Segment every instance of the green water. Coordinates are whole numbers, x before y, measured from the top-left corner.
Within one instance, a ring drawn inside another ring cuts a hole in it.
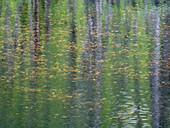
[[[0,128],[160,128],[169,128],[170,126],[170,64],[170,15],[169,0],[157,0],[153,1],[145,0],[38,0],[0,0]]]

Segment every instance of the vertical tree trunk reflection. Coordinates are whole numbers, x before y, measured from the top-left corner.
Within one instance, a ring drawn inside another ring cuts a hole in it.
[[[151,89],[152,95],[151,93],[152,110],[152,127],[157,128],[159,127],[160,117],[159,115],[160,111],[160,91],[159,93],[160,79],[159,75],[160,73],[160,37],[159,39],[160,32],[159,34],[160,26],[160,19],[158,11],[158,9],[156,9],[151,11],[152,28],[153,30],[153,44],[151,45],[155,46],[154,51],[153,57],[151,61]]]
[[[34,31],[34,39],[33,37],[34,41],[34,45],[35,45],[34,49],[35,53],[34,54],[37,58],[38,55],[40,46],[39,41],[39,4],[38,0],[33,0],[33,15],[34,21],[33,19],[34,23],[34,29],[33,27]]]
[[[170,103],[169,101],[170,97],[170,93],[169,95],[170,89],[170,43],[168,42],[170,39],[170,28],[167,26],[170,26],[170,15],[165,13],[165,17],[163,21],[164,21],[165,24],[163,26],[163,32],[161,44],[162,45],[161,54],[161,59],[162,57],[161,63],[160,86],[160,99],[161,103],[160,112],[160,126],[163,128],[168,128],[166,127],[170,126],[170,122],[168,120],[170,119],[169,117],[170,109],[169,111]]]
[[[102,68],[103,48],[101,38],[101,31],[102,25],[101,21],[102,5],[102,0],[96,1],[98,0],[93,1],[87,0],[85,1],[86,5],[86,12],[88,28],[87,37],[87,41],[85,44],[85,50],[83,54],[83,61],[82,78],[84,83],[83,87],[85,92],[85,106],[84,110],[85,114],[85,122],[84,127],[99,127],[100,121],[100,107],[101,87],[101,80]]]
[[[21,13],[24,5],[25,0],[21,0],[23,1],[19,1],[17,4],[17,12],[15,21],[15,25],[13,34],[14,40],[14,47],[16,50],[16,48],[18,44],[17,45],[18,39],[19,26]]]
[[[33,41],[33,43],[32,45],[32,41],[30,41],[30,45],[31,63],[31,67],[30,71],[31,71],[30,85],[31,91],[29,93],[29,98],[30,102],[29,107],[29,111],[28,126],[29,128],[38,127],[38,121],[37,123],[38,117],[38,111],[37,111],[39,106],[38,105],[37,96],[38,92],[36,90],[38,86],[38,72],[39,64],[38,60],[39,56],[39,47],[40,49],[39,40],[39,4],[38,0],[33,0],[33,7],[31,4],[31,0],[29,2],[29,13],[30,21],[28,22],[34,22],[29,24],[31,25],[30,28],[32,28],[31,33],[31,37]],[[33,9],[33,14],[32,13],[32,7]],[[32,18],[32,14],[33,16]]]
[[[71,97],[72,98],[68,98],[68,104],[69,102],[68,109],[68,113],[67,111],[68,117],[68,123],[66,127],[68,127],[73,128],[77,126],[76,122],[77,118],[76,118],[77,116],[76,109],[78,105],[78,100],[76,98],[76,90],[78,89],[76,85],[77,77],[76,66],[77,68],[77,38],[76,31],[77,33],[76,22],[76,8],[77,2],[74,0],[70,0],[68,1],[69,9],[69,15],[70,23],[69,21],[70,26],[69,33],[69,47],[68,64],[68,68],[69,70],[67,84],[68,93]]]
[[[43,111],[44,111],[43,118],[43,124],[44,122],[43,128],[49,128],[50,126],[49,127],[50,121],[50,105],[51,105],[49,100],[50,96],[51,83],[50,80],[49,75],[50,77],[50,63],[51,59],[50,55],[51,57],[50,48],[50,34],[51,28],[50,30],[51,15],[50,17],[51,11],[50,9],[51,5],[51,0],[45,0],[45,49],[44,47],[45,51],[45,60],[46,60],[44,65],[45,67],[46,78],[45,83],[44,91],[43,96],[44,94],[43,99],[44,97],[43,101],[44,100],[43,106],[44,104]]]
[[[28,3],[28,7],[29,13],[28,11],[29,15],[29,23],[30,37],[30,45],[29,43],[30,47],[30,55],[31,63],[33,63],[34,49],[33,35],[33,16],[32,12],[33,14],[32,9],[32,0],[29,0]]]

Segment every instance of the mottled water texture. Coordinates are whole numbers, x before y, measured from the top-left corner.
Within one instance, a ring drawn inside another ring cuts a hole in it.
[[[170,0],[0,0],[0,128],[170,128],[170,31]]]

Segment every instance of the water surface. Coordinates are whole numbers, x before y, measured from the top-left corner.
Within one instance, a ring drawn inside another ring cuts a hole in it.
[[[169,0],[157,0],[153,1],[145,0],[43,0],[1,0],[0,3],[0,127],[3,128],[160,128],[169,128],[170,116],[169,117],[170,107],[170,71],[170,32],[170,23]]]

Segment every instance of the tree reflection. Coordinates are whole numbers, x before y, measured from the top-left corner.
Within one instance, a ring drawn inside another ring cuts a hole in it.
[[[68,103],[69,103],[67,111],[68,120],[68,124],[66,124],[66,127],[71,127],[69,128],[75,127],[77,126],[76,122],[77,118],[76,119],[78,112],[77,114],[76,109],[78,105],[76,98],[76,94],[77,86],[76,82],[77,80],[77,74],[76,70],[77,66],[77,39],[76,17],[76,10],[77,2],[74,0],[70,0],[68,1],[69,9],[69,15],[70,23],[69,21],[70,26],[69,33],[69,47],[68,64],[68,78],[67,83],[68,95],[72,97],[70,98],[68,98]]]
[[[156,128],[157,127],[159,127],[160,115],[159,117],[160,109],[160,94],[159,90],[160,84],[160,75],[159,77],[160,71],[160,37],[159,39],[160,31],[160,19],[159,14],[157,9],[153,10],[152,9],[151,15],[153,35],[152,38],[152,45],[155,46],[154,51],[153,57],[151,61],[152,65],[151,66],[151,74],[152,72],[151,79],[151,89],[152,95],[151,93],[152,110],[152,126]]]
[[[102,70],[103,48],[102,46],[101,35],[101,31],[102,25],[101,21],[102,5],[102,0],[96,1],[85,0],[86,6],[86,11],[85,9],[87,20],[87,40],[85,44],[85,47],[83,55],[82,70],[82,84],[84,91],[84,96],[85,100],[84,105],[84,109],[83,109],[85,116],[84,114],[85,120],[84,127],[99,127],[100,121],[100,110],[101,104],[100,106],[101,88],[101,84],[102,76],[101,78]]]
[[[30,2],[29,7],[30,10],[29,10],[30,14],[29,14],[32,20],[28,22],[33,22],[32,26],[29,26],[34,29],[32,30],[30,30],[32,35],[31,36],[33,40],[33,42],[30,42],[31,47],[30,48],[30,52],[31,56],[30,61],[31,59],[31,67],[30,72],[31,70],[30,81],[30,87],[31,91],[29,93],[29,109],[28,126],[29,128],[38,127],[38,106],[39,108],[37,98],[38,93],[36,89],[37,89],[38,85],[38,79],[39,59],[39,4],[38,0],[33,0],[33,6],[31,5],[31,1],[28,2]],[[31,11],[33,8],[33,13],[32,15]],[[34,44],[31,44],[32,43]]]
[[[162,15],[165,15],[163,19],[164,24],[163,27],[162,41],[160,38],[160,32],[161,28],[160,25],[161,21],[160,16],[158,10],[159,8],[158,3],[159,5],[159,1],[155,1],[155,5],[157,5],[156,9],[151,11],[152,29],[153,36],[152,37],[152,43],[154,51],[153,57],[151,61],[152,65],[151,66],[151,91],[152,92],[151,99],[152,105],[151,103],[152,113],[152,127],[160,127],[165,128],[169,126],[168,120],[169,118],[167,113],[169,113],[169,109],[168,111],[169,105],[169,100],[168,102],[169,96],[169,60],[170,52],[168,40],[169,40],[169,35],[168,30],[169,32],[169,27],[166,27],[170,25],[169,18],[169,14],[163,12]]]
[[[44,64],[45,81],[44,85],[45,83],[43,90],[44,88],[43,97],[43,109],[44,113],[43,116],[43,128],[49,128],[50,122],[50,111],[51,113],[50,108],[51,104],[49,100],[50,96],[51,83],[50,80],[50,65],[51,67],[50,63],[51,59],[50,55],[51,57],[50,50],[50,34],[51,30],[50,26],[51,20],[51,8],[50,10],[51,4],[51,0],[45,0],[45,45],[44,43],[45,47],[45,60],[46,60]]]
[[[160,115],[160,126],[163,128],[165,128],[169,126],[170,124],[168,120],[169,120],[169,114],[170,110],[167,109],[170,107],[169,98],[170,100],[170,93],[169,95],[170,89],[170,57],[170,43],[167,42],[170,40],[170,34],[169,32],[170,30],[168,26],[170,26],[170,15],[166,13],[163,21],[166,23],[163,26],[163,34],[162,38],[163,38],[161,42],[162,46],[161,53],[161,60],[160,83]]]
[[[37,128],[41,127],[46,128],[53,127],[76,128],[99,128],[116,127],[120,128],[125,127],[151,127],[155,128],[160,127],[167,128],[169,125],[169,103],[170,59],[169,61],[170,53],[169,33],[170,19],[168,9],[169,0],[77,0],[60,1],[52,0],[1,0],[0,3],[0,89],[0,127],[4,128],[19,127]]]
[[[13,43],[11,38],[11,34],[12,34],[10,30],[10,26],[12,25],[11,20],[11,16],[10,18],[11,12],[11,6],[10,1],[6,0],[8,1],[4,1],[5,9],[5,15],[4,28],[5,32],[4,36],[5,36],[4,40],[3,57],[2,63],[4,64],[4,65],[1,70],[1,77],[5,79],[5,81],[3,82],[1,82],[1,89],[3,93],[2,95],[1,93],[2,107],[2,108],[0,112],[1,114],[1,119],[0,126],[3,127],[10,127],[12,122],[11,118],[12,118],[10,114],[12,110],[12,99],[13,95],[14,81],[14,75],[13,77],[14,71],[14,64],[13,47]]]

